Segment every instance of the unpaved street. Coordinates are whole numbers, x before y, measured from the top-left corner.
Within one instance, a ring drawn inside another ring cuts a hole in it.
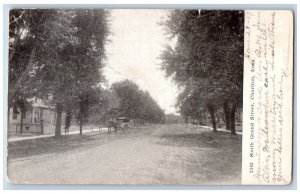
[[[96,132],[85,134],[81,137],[79,135],[65,136],[58,139],[51,138],[9,143],[8,175],[12,182],[46,183],[63,183],[67,184],[71,183],[108,184],[236,184],[240,183],[241,173],[241,135],[233,136],[226,132],[218,132],[216,135],[207,129],[193,127],[189,127],[185,125],[150,125],[148,126],[138,127],[124,133],[119,132],[116,134],[100,134]]]

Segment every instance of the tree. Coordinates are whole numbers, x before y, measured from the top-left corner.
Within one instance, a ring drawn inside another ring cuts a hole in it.
[[[235,134],[234,118],[236,106],[241,106],[242,98],[243,64],[243,28],[244,16],[242,11],[226,11],[204,10],[175,10],[170,13],[169,18],[165,23],[166,30],[171,36],[177,38],[177,43],[174,49],[168,45],[161,56],[162,62],[162,68],[166,73],[167,76],[172,77],[177,82],[179,86],[185,88],[187,96],[197,94],[197,98],[201,99],[202,104],[210,113],[214,130],[216,130],[216,125],[214,120],[216,109],[222,105],[227,104],[226,108],[231,110],[223,111],[226,113],[230,112],[230,116],[225,116],[230,126],[232,134]]]
[[[141,109],[142,102],[141,101],[140,93],[138,85],[137,85],[131,81],[127,80],[123,80],[125,81],[118,82],[113,84],[112,87],[113,90],[119,99],[120,103],[119,112],[120,116],[125,116],[131,118],[135,120],[139,118]]]
[[[141,107],[140,114],[140,118],[145,121],[152,123],[162,123],[163,120],[165,115],[164,114],[163,110],[162,110],[154,99],[150,96],[149,92],[145,91],[146,92],[142,91],[140,95],[141,95],[141,99],[143,104]]]
[[[119,100],[119,116],[125,116],[134,119],[134,121],[139,120],[146,121],[152,123],[157,123],[162,121],[164,117],[164,113],[162,109],[158,105],[154,99],[150,95],[150,94],[139,89],[138,85],[129,80],[125,80],[120,82],[115,83],[112,85],[112,89],[116,95]]]
[[[119,115],[118,111],[119,109],[120,103],[118,98],[112,89],[104,89],[102,88],[99,95],[95,96],[98,98],[96,99],[94,104],[91,108],[91,114],[90,118],[92,122],[99,123],[105,123],[111,118],[117,118]]]
[[[92,9],[90,10],[75,10],[76,15],[73,20],[73,24],[77,29],[75,36],[79,38],[77,39],[80,44],[76,45],[73,49],[71,55],[73,59],[71,63],[75,65],[75,68],[76,88],[77,95],[79,99],[79,110],[80,130],[80,134],[82,134],[82,126],[84,117],[86,117],[90,107],[92,97],[97,93],[97,87],[100,83],[104,81],[104,77],[102,74],[102,68],[104,67],[103,60],[105,57],[105,46],[109,32],[108,27],[108,20],[109,12],[105,10]]]
[[[71,24],[72,19],[75,13],[71,10],[55,10],[56,13],[47,24],[49,28],[48,32],[48,36],[38,48],[33,67],[31,68],[30,85],[36,96],[43,99],[49,99],[49,105],[55,107],[56,113],[56,119],[55,136],[61,136],[61,129],[62,113],[64,109],[64,106],[67,102],[72,101],[75,93],[74,81],[74,77],[71,73],[73,69],[69,64],[69,62],[66,57],[69,53],[66,53],[66,49],[71,45],[77,45],[76,38],[73,36],[74,28]]]
[[[50,35],[50,31],[51,26],[46,25],[52,21],[56,13],[56,10],[48,10],[30,9],[26,10],[22,9],[12,9],[9,14],[9,78],[8,83],[9,87],[8,92],[8,114],[9,116],[9,111],[12,106],[20,109],[21,119],[21,133],[23,126],[23,115],[26,110],[27,99],[32,97],[36,93],[30,89],[29,84],[29,79],[35,62],[35,58],[40,54],[37,50]]]
[[[44,99],[50,99],[50,105],[56,107],[57,119],[55,133],[56,137],[61,135],[62,110],[77,109],[73,106],[78,106],[80,122],[80,135],[82,132],[83,116],[87,114],[90,96],[99,83],[101,83],[104,79],[102,75],[103,61],[105,57],[105,51],[104,47],[107,40],[108,32],[108,12],[104,10],[89,9],[89,10],[51,10],[24,11],[28,14],[29,21],[32,21],[26,31],[26,37],[28,36],[32,41],[28,41],[28,45],[32,47],[29,57],[27,57],[28,63],[21,68],[22,72],[11,84],[16,86],[10,88],[18,88],[20,84],[26,81],[26,85],[31,89],[25,91],[33,91],[34,95]],[[14,45],[19,45],[13,42],[10,54],[15,56],[14,51],[19,47]],[[18,33],[18,27],[12,26],[11,30]],[[16,68],[11,68],[12,72],[16,73]],[[14,15],[23,15],[18,12]],[[20,69],[20,64],[15,65]],[[12,33],[12,36],[19,37]],[[78,102],[73,104],[69,102]],[[13,94],[17,93],[13,90]],[[17,38],[12,39],[17,40]]]

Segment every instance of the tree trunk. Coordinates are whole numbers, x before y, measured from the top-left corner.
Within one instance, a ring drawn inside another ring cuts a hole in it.
[[[69,131],[70,126],[71,122],[71,112],[69,108],[68,108],[66,112],[65,121],[65,133]]]
[[[22,108],[20,111],[20,117],[21,115],[20,122],[20,134],[24,133],[23,132],[23,121],[24,113],[23,115],[24,110]]]
[[[230,120],[231,134],[235,135],[236,134],[235,125],[235,120],[236,106],[237,105],[233,104],[230,114]]]
[[[80,119],[79,117],[80,127],[80,135],[82,135],[82,131],[83,121],[83,115],[84,114],[80,113]]]
[[[58,102],[56,105],[56,110],[57,116],[56,121],[55,136],[57,137],[61,136],[61,128],[62,112],[62,104]]]
[[[79,103],[79,119],[80,131],[80,135],[82,135],[82,129],[84,114],[85,108],[84,110],[85,106],[84,108],[85,105],[84,100],[82,97]]]
[[[211,120],[213,127],[213,132],[217,132],[216,122],[215,117],[215,112],[213,108],[209,108],[210,116],[211,116]]]
[[[224,102],[224,107],[223,105],[224,113],[225,120],[226,126],[226,130],[230,130],[230,124],[231,126],[230,122],[231,124],[230,117],[230,111],[228,106],[228,102]]]
[[[40,121],[41,133],[43,136],[44,132],[44,128],[43,117],[43,109],[40,109],[41,113],[40,111]]]

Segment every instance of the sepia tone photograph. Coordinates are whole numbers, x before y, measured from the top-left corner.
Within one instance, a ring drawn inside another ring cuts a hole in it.
[[[245,10],[161,9],[10,9],[9,14],[9,36],[7,122],[7,178],[10,183],[19,184],[101,184],[202,185],[231,185],[242,184],[243,89],[244,67],[244,38]]]

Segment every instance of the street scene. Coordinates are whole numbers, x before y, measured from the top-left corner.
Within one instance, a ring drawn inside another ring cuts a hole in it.
[[[244,10],[208,10],[196,9],[192,10],[134,9],[11,9],[9,13],[9,47],[7,117],[7,177],[9,182],[16,184],[160,184],[208,185],[241,184],[243,117],[243,72],[244,50]]]

